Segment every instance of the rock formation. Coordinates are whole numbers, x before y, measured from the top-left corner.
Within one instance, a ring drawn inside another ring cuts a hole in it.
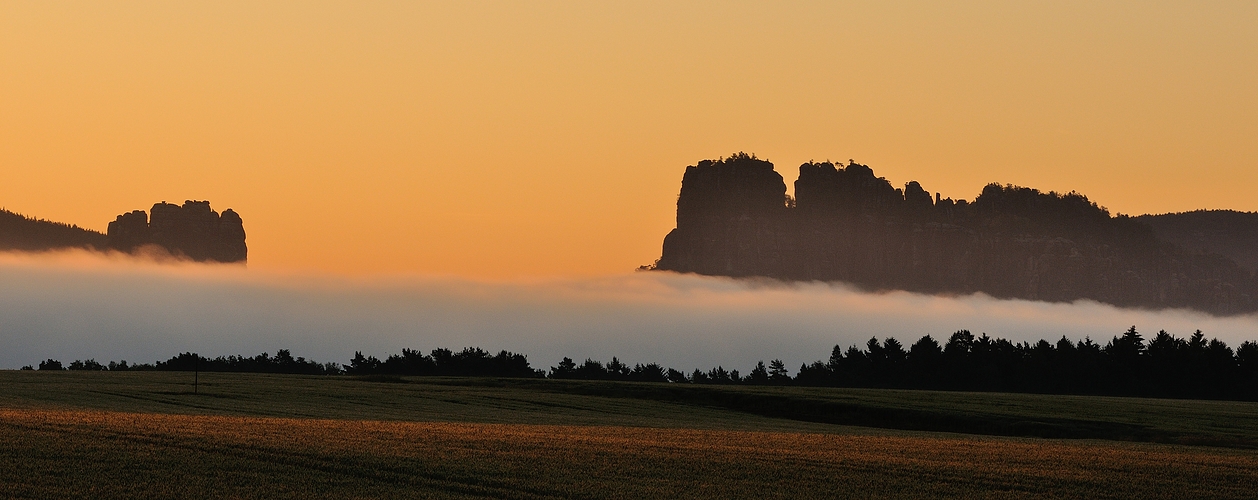
[[[244,262],[247,258],[246,236],[241,217],[230,208],[220,214],[211,209],[209,202],[188,200],[182,206],[163,202],[154,204],[149,214],[139,210],[119,215],[108,227],[108,246],[127,253],[147,245],[156,245],[177,256],[184,256],[195,261],[234,262]]]
[[[718,161],[707,160],[686,168],[678,201],[677,227],[667,235],[655,269],[737,277],[760,276],[789,280],[845,281],[870,290],[904,290],[928,293],[964,294],[982,292],[993,296],[1058,302],[1088,299],[1124,307],[1157,308],[1189,308],[1224,315],[1258,311],[1258,287],[1253,272],[1222,254],[1188,250],[1159,238],[1156,230],[1136,219],[1110,213],[1078,193],[1060,194],[1013,186],[988,185],[972,203],[933,196],[914,181],[899,189],[861,164],[806,163],[800,166],[793,200],[786,195],[784,181],[769,162],[740,154]]]

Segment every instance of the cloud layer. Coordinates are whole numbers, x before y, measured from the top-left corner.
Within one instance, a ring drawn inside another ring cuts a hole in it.
[[[927,333],[941,340],[959,328],[1019,340],[1090,337],[1102,343],[1134,324],[1149,335],[1161,328],[1183,337],[1198,328],[1235,346],[1244,340],[1258,339],[1258,317],[1217,318],[1193,312],[1123,310],[1095,303],[1053,304],[993,299],[985,296],[938,297],[898,292],[874,294],[823,284],[788,285],[661,273],[637,273],[607,277],[498,282],[427,276],[361,279],[334,276],[269,274],[232,266],[153,263],[120,256],[98,256],[74,252],[38,255],[3,254],[0,263],[0,368],[14,368],[49,358],[150,362],[189,350],[207,355],[254,354],[288,348],[297,356],[344,363],[358,350],[377,357],[409,348],[424,350],[472,346],[525,353],[536,368],[552,367],[564,356],[608,360],[614,355],[627,362],[655,362],[685,370],[717,366],[746,370],[758,360],[781,358],[791,367],[827,357],[833,346],[862,344],[870,337],[894,336],[907,344]]]

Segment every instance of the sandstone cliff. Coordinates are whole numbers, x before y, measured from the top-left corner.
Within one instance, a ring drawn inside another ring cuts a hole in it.
[[[1258,311],[1258,287],[1252,271],[1217,253],[1190,251],[1160,237],[1150,226],[1127,216],[1114,216],[1082,195],[1049,193],[1013,186],[988,185],[972,203],[933,196],[914,181],[899,189],[860,164],[808,163],[800,166],[794,201],[786,196],[784,180],[767,161],[741,154],[718,161],[705,161],[686,169],[678,202],[677,227],[667,235],[655,269],[723,276],[762,276],[788,280],[843,281],[871,290],[904,290],[931,293],[965,294],[979,292],[997,297],[1052,301],[1088,299],[1125,307],[1158,308],[1190,308],[1223,315]]]
[[[195,261],[234,262],[243,262],[247,260],[246,236],[241,217],[230,208],[220,214],[212,210],[209,202],[188,200],[182,206],[163,202],[154,204],[149,214],[139,210],[119,215],[108,227],[108,246],[128,253],[146,245],[157,245],[174,255],[183,256]]]

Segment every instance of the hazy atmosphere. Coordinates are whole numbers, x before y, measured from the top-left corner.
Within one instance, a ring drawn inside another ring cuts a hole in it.
[[[791,188],[796,166],[807,160],[860,160],[898,186],[912,179],[948,197],[973,199],[988,181],[1083,193],[1116,212],[1139,214],[1214,208],[1255,210],[1258,64],[1257,7],[1248,2],[1214,2],[1189,8],[1170,2],[952,3],[942,6],[890,2],[638,3],[628,7],[559,1],[497,4],[382,2],[366,4],[221,2],[52,5],[9,1],[0,12],[0,201],[12,211],[102,231],[113,216],[162,200],[207,199],[243,214],[248,234],[249,266],[164,265],[72,253],[3,259],[2,366],[14,367],[46,357],[151,360],[191,349],[213,356],[288,348],[306,357],[341,362],[357,348],[379,356],[399,349],[472,346],[520,351],[546,367],[563,355],[659,362],[689,368],[720,364],[744,367],[762,357],[780,357],[795,365],[824,357],[832,346],[892,335],[903,341],[965,329],[1021,340],[1094,337],[1101,342],[1131,325],[1185,335],[1198,327],[1233,344],[1258,335],[1253,318],[1214,319],[1184,312],[1145,313],[1092,304],[1067,305],[892,293],[868,296],[837,285],[773,285],[631,271],[660,257],[661,239],[673,227],[679,180],[686,165],[744,150],[774,161]]]
[[[1253,498],[1258,484],[1258,1],[800,1],[120,0],[110,2],[2,0],[0,15],[0,498],[749,498]]]
[[[794,371],[802,363],[825,359],[835,345],[862,345],[872,336],[893,336],[907,344],[928,333],[943,342],[954,330],[965,329],[1020,341],[1092,338],[1102,344],[1134,324],[1149,336],[1161,328],[1183,338],[1198,328],[1233,345],[1258,337],[1258,317],[1217,318],[1195,313],[1120,310],[1094,303],[1060,304],[996,300],[983,296],[948,298],[904,293],[862,294],[843,287],[818,284],[789,285],[662,273],[637,273],[601,278],[495,281],[410,276],[390,279],[357,279],[247,271],[235,266],[161,265],[124,256],[107,257],[73,252],[47,255],[0,255],[0,278],[7,284],[0,293],[0,368],[15,368],[49,358],[151,362],[190,350],[208,355],[273,353],[286,348],[309,359],[346,363],[357,349],[375,357],[411,349],[479,347],[524,353],[536,367],[555,366],[562,356],[608,361],[613,355],[628,363],[656,362],[684,370],[719,366],[746,371],[757,361],[781,358]]]
[[[685,165],[743,150],[774,161],[791,183],[796,165],[811,159],[854,160],[872,166],[897,187],[913,179],[946,197],[973,199],[987,182],[1011,183],[1064,192],[1077,190],[1116,212],[1139,214],[1218,208],[1258,211],[1258,140],[1258,5],[1253,2],[747,2],[638,2],[628,5],[576,2],[57,2],[14,2],[0,4],[0,203],[13,211],[103,231],[114,215],[162,200],[207,199],[245,214],[252,269],[346,274],[435,273],[487,279],[620,274],[660,257],[660,239],[672,226],[678,182]]]

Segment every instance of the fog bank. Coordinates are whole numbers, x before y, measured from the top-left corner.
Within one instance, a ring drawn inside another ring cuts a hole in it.
[[[1089,337],[1102,343],[1134,324],[1148,337],[1161,328],[1183,337],[1198,329],[1235,347],[1243,340],[1258,339],[1258,317],[1217,318],[1195,312],[1124,310],[1091,302],[1056,304],[992,299],[986,296],[936,297],[901,292],[873,294],[825,284],[792,285],[651,272],[602,277],[496,282],[429,276],[360,279],[325,275],[288,275],[250,271],[240,266],[159,263],[126,257],[72,253],[0,255],[0,368],[15,368],[45,359],[150,362],[188,350],[210,356],[291,350],[295,356],[346,363],[356,350],[379,357],[408,348],[423,350],[477,346],[493,351],[504,349],[525,354],[536,368],[553,367],[563,356],[609,360],[613,355],[628,363],[653,362],[685,370],[718,366],[746,371],[758,360],[783,359],[793,371],[802,363],[826,358],[834,345],[864,344],[870,337],[894,336],[908,345],[927,333],[941,340],[960,328],[1021,341]]]

